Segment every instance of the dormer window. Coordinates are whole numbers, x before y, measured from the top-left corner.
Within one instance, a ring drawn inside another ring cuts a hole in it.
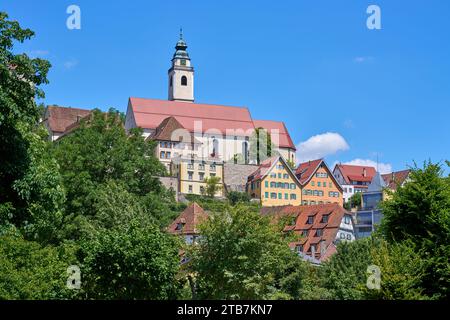
[[[178,223],[177,224],[175,230],[177,231],[181,231],[183,229],[184,223],[180,222]]]
[[[328,223],[329,218],[329,214],[324,215],[322,217],[322,219],[321,223]]]
[[[313,224],[314,220],[314,216],[309,216],[308,215],[307,224]]]

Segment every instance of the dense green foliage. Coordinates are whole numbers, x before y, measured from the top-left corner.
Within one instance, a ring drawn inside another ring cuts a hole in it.
[[[65,299],[72,298],[77,294],[72,290],[67,289],[65,285],[68,276],[67,269],[70,265],[77,263],[74,253],[74,248],[70,246],[42,246],[36,242],[24,240],[20,235],[9,232],[0,236],[0,300],[5,299]]]
[[[251,198],[250,197],[247,193],[243,192],[231,191],[227,193],[227,198],[229,202],[231,205],[235,205],[238,203],[249,203]]]
[[[271,223],[270,219],[262,216],[255,211],[241,205],[236,207],[231,207],[222,212],[215,214],[200,227],[202,236],[197,245],[192,248],[192,260],[191,264],[192,272],[196,274],[197,290],[196,297],[203,299],[255,299],[290,298],[298,296],[302,268],[305,263],[289,249],[287,241],[282,236],[276,224]]]
[[[413,168],[408,182],[381,204],[384,215],[380,229],[372,238],[337,245],[337,253],[319,267],[312,266],[299,258],[288,246],[292,236],[281,232],[280,225],[259,214],[259,204],[251,202],[245,193],[229,192],[226,199],[215,199],[217,181],[209,182],[208,196],[185,196],[190,201],[195,201],[209,212],[210,218],[200,226],[201,236],[194,245],[186,246],[180,239],[165,232],[165,228],[187,205],[175,203],[174,194],[163,187],[157,177],[165,174],[164,168],[154,156],[154,143],[144,140],[139,129],[126,133],[123,126],[123,115],[112,109],[106,114],[96,110],[69,134],[54,143],[49,142],[45,128],[38,122],[43,110],[35,101],[44,97],[41,85],[46,84],[50,63],[40,59],[31,59],[24,54],[14,54],[14,42],[22,42],[33,36],[33,32],[8,19],[6,14],[0,12],[0,299],[175,299],[179,298],[230,299],[449,299],[450,292],[450,178],[444,176],[442,165],[429,162],[421,168]],[[81,290],[67,288],[67,267],[77,265],[81,270]],[[378,266],[381,276],[379,289],[368,289],[368,266]],[[273,149],[269,137],[268,144],[253,144],[253,148],[267,155]],[[182,251],[184,263],[180,265]]]
[[[360,192],[356,192],[358,193],[353,194],[344,205],[344,206],[347,210],[351,210],[353,208],[360,208],[362,203],[362,195]]]
[[[391,243],[395,243],[407,241],[414,244],[427,264],[427,271],[421,284],[426,294],[438,298],[450,298],[450,177],[444,177],[442,165],[429,162],[424,164],[423,168],[415,167],[410,174],[410,181],[391,195],[391,199],[385,202],[382,206],[384,216],[381,227],[382,235]]]

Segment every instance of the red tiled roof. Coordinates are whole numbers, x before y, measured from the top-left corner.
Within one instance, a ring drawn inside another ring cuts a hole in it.
[[[279,161],[283,161],[282,162],[287,169],[288,172],[290,172],[293,179],[298,182],[297,178],[290,168],[289,166],[283,158],[284,157],[277,155],[279,156],[273,156],[262,161],[257,169],[250,175],[248,177],[247,183],[251,183],[251,182],[263,179],[269,172],[274,165]]]
[[[323,161],[323,159],[319,159],[311,161],[310,161],[299,164],[299,165],[296,170],[296,175],[302,185],[309,181],[310,179],[314,174],[317,170],[319,166]]]
[[[387,174],[383,174],[382,177],[386,184],[389,189],[395,190],[404,183],[407,178],[408,178],[410,171],[408,168],[407,170],[405,170],[394,172]]]
[[[332,252],[328,252],[329,248],[333,243],[336,238],[341,222],[345,214],[351,214],[338,204],[321,204],[323,205],[301,206],[265,207],[261,208],[261,214],[273,216],[274,220],[278,221],[283,217],[294,217],[294,223],[284,228],[285,232],[291,231],[300,236],[303,230],[308,230],[308,237],[299,238],[297,242],[303,245],[303,253],[309,253],[311,245],[318,244],[322,242],[326,249],[325,254],[321,257],[320,247],[317,248],[315,258],[327,259]],[[308,218],[309,216],[313,216],[314,220],[312,224],[307,224]],[[322,217],[329,214],[327,223],[322,222]],[[323,230],[322,236],[317,236],[315,232],[319,229]],[[295,245],[296,242],[290,244]]]
[[[50,130],[54,132],[65,132],[67,128],[74,124],[80,119],[85,117],[91,113],[91,110],[80,109],[76,108],[66,107],[52,105],[47,107],[46,114],[46,119],[43,120],[47,122],[47,124]]]
[[[376,171],[374,167],[366,166],[352,165],[339,164],[335,165],[340,169],[342,175],[346,181],[349,185],[351,181],[355,181],[368,182],[372,181],[372,180],[376,173]],[[364,175],[364,169],[366,173],[365,177]]]
[[[253,120],[255,128],[264,128],[270,133],[272,142],[276,145],[279,144],[281,147],[286,146],[291,148],[295,150],[295,146],[284,123],[285,122],[266,120]]]
[[[337,188],[342,191],[342,187],[341,186],[335,178],[323,159],[316,159],[318,160],[313,160],[299,164],[299,165],[296,170],[296,175],[301,184],[303,185],[307,184],[317,171],[317,170],[322,164],[324,165],[329,176],[334,182]]]
[[[187,207],[172,223],[167,229],[168,233],[179,235],[197,235],[199,232],[197,228],[199,224],[208,218],[208,214],[196,203],[194,202]],[[178,227],[180,223],[182,227],[180,230],[177,230],[177,225]]]
[[[194,132],[194,124],[196,121],[201,122],[202,133],[208,130],[214,129],[218,130],[218,134],[227,135],[249,136],[256,127],[247,108],[241,107],[203,104],[175,101],[137,98],[131,97],[129,100],[129,107],[133,110],[135,121],[137,126],[145,129],[154,129],[166,118],[172,116],[185,128],[191,132]],[[291,140],[283,123],[280,122],[260,121],[260,124],[268,127],[264,129],[271,130],[281,128],[279,143],[280,147],[285,147],[295,149],[295,146]]]

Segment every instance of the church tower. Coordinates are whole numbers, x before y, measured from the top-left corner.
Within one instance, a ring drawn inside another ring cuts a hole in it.
[[[182,30],[180,30],[180,38],[175,47],[176,51],[172,59],[172,65],[168,72],[169,79],[168,88],[169,86],[168,95],[168,99],[174,101],[194,102],[194,71],[188,54],[186,50],[187,49],[187,45],[183,38]]]

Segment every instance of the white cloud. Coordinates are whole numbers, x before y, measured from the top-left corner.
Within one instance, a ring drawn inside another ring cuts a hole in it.
[[[370,56],[357,56],[359,57],[355,57],[353,61],[357,63],[361,63],[368,62],[372,61],[374,58]]]
[[[376,170],[378,165],[378,169],[381,174],[391,173],[392,171],[392,165],[388,163],[381,163],[379,162],[377,166],[377,162],[369,159],[359,159],[359,158],[343,163],[345,164],[354,165],[369,166],[374,167]]]
[[[78,61],[74,59],[70,59],[72,60],[69,60],[65,62],[64,63],[64,68],[68,70],[72,69],[76,66],[78,65]]]
[[[317,135],[311,137],[307,140],[298,144],[297,147],[297,152],[296,154],[297,162],[304,162],[309,160],[313,160],[325,157],[336,153],[340,151],[344,151],[349,149],[349,145],[341,135],[337,133],[329,132]]]

